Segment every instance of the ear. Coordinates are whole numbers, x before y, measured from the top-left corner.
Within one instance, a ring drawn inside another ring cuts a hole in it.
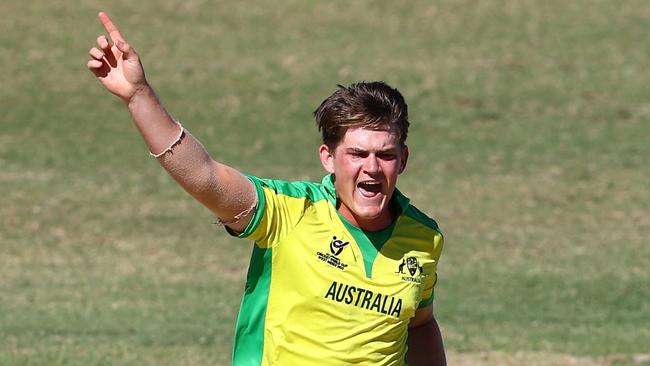
[[[399,170],[399,174],[400,174],[405,170],[407,163],[409,155],[409,151],[408,146],[405,145],[402,150],[401,165]]]
[[[324,144],[320,146],[319,151],[320,160],[323,167],[326,171],[330,173],[334,173],[334,161],[333,163],[334,158],[333,151],[330,151],[330,148],[325,144]]]

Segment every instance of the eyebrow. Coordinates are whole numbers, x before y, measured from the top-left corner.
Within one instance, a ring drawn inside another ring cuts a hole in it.
[[[348,147],[350,148],[346,148],[346,152],[349,153],[357,154],[362,153],[369,153],[369,151],[364,149],[353,147]],[[396,153],[398,149],[394,147],[390,147],[392,148],[381,149],[376,151],[376,155],[377,154]]]

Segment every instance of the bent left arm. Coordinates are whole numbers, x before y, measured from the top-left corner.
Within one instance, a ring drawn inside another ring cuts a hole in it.
[[[439,327],[433,315],[433,306],[428,306],[417,310],[415,315],[411,320],[409,324],[407,345],[408,343],[407,358],[409,366],[446,366],[446,360],[443,342]]]

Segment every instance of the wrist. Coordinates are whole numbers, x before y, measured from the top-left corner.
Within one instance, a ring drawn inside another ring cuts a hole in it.
[[[134,90],[130,97],[122,98],[125,103],[128,107],[132,107],[138,100],[143,99],[152,98],[150,97],[156,98],[155,93],[149,84],[146,81],[138,85],[134,86]]]

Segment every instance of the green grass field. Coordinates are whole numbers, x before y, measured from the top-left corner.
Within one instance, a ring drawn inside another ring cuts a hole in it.
[[[106,10],[141,55],[148,77],[169,110],[219,159],[254,175],[287,179],[320,179],[323,174],[317,159],[318,136],[311,113],[336,85],[362,80],[384,80],[400,89],[409,102],[412,125],[409,141],[411,160],[399,186],[418,206],[438,220],[446,236],[435,302],[451,365],[650,365],[650,124],[649,63],[650,3],[643,1],[354,1],[305,2],[168,0],[131,2],[8,0],[0,3],[0,61],[2,72],[0,102],[0,365],[229,365],[233,331],[251,245],[228,237],[205,209],[188,197],[148,155],[122,103],[105,92],[86,69],[87,53],[102,30],[95,13]]]

